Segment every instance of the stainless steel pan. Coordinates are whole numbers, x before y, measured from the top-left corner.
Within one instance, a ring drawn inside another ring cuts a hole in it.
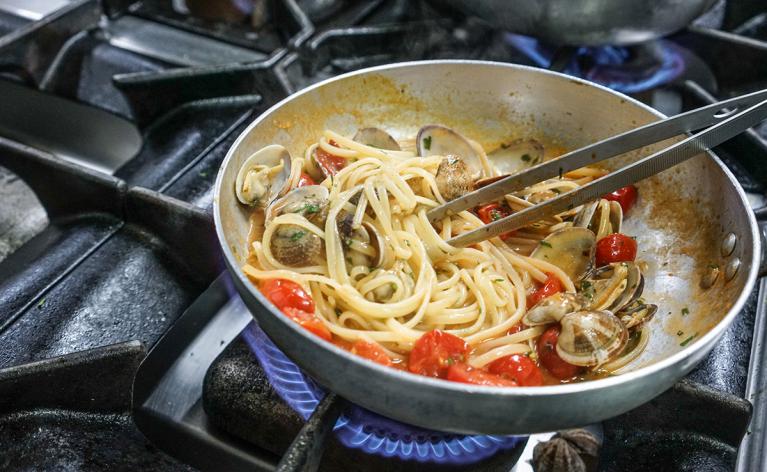
[[[434,61],[397,64],[355,72],[317,84],[281,101],[254,121],[235,142],[222,165],[215,187],[215,224],[227,264],[234,277],[238,291],[260,325],[282,350],[321,384],[349,400],[384,415],[423,427],[465,433],[528,433],[549,431],[598,421],[632,409],[666,390],[704,358],[739,312],[757,277],[760,249],[757,224],[737,181],[714,155],[700,155],[683,164],[639,183],[640,200],[625,222],[624,232],[638,236],[641,260],[647,261],[645,298],[662,307],[652,322],[651,343],[625,374],[589,382],[555,386],[501,389],[454,383],[414,375],[374,364],[323,342],[280,314],[239,270],[247,254],[248,211],[237,203],[234,191],[235,176],[244,159],[262,146],[279,142],[297,156],[328,127],[349,135],[361,126],[380,126],[400,138],[413,135],[423,123],[444,123],[487,145],[514,136],[530,136],[575,148],[658,119],[661,114],[628,97],[590,83],[548,71],[506,64],[462,61]],[[699,284],[713,263],[723,269],[714,286],[704,291]],[[731,254],[722,255],[722,242],[732,232],[737,241]],[[634,160],[639,153],[616,157],[614,166]],[[669,140],[642,151],[642,155],[669,145]],[[738,260],[738,271],[725,270]]]
[[[448,0],[447,3],[462,11],[479,17],[498,27],[517,33],[534,36],[555,44],[584,45],[622,45],[642,42],[670,34],[685,27],[712,6],[715,0],[513,0]]]

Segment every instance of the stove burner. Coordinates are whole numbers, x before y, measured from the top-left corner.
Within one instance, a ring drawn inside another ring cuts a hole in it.
[[[624,93],[636,93],[657,87],[673,81],[686,69],[682,51],[678,46],[666,39],[629,47],[607,46],[599,47],[581,47],[576,49],[562,72],[589,80]],[[545,46],[532,37],[506,33],[506,41],[526,55],[539,66],[548,68],[552,66],[557,51],[553,48]]]
[[[394,421],[357,406],[353,406],[340,417],[334,428],[338,438],[344,446],[380,456],[444,464],[468,464],[481,461],[503,450],[511,449],[524,438],[512,436],[464,436],[428,430]],[[278,395],[306,421],[326,393],[307,376],[274,345],[257,324],[251,323],[241,334],[254,353]]]

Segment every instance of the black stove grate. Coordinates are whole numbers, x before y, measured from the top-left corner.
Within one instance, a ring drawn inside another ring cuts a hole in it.
[[[210,219],[213,179],[230,144],[253,117],[292,92],[328,77],[367,66],[407,60],[446,58],[484,59],[532,65],[534,61],[503,40],[506,35],[474,19],[456,15],[433,2],[396,0],[263,0],[268,25],[253,30],[244,18],[227,23],[191,17],[169,1],[81,0],[35,22],[0,11],[0,81],[28,90],[44,104],[57,96],[60,120],[74,120],[73,104],[117,116],[115,142],[130,143],[130,132],[140,137],[137,150],[107,164],[110,154],[73,158],[62,150],[83,151],[82,142],[94,136],[74,136],[61,146],[22,139],[23,133],[5,128],[0,108],[0,176],[8,183],[1,192],[20,190],[0,202],[0,365],[0,468],[120,469],[183,470],[189,468],[146,443],[132,422],[157,446],[195,467],[273,470],[303,424],[277,397],[238,335],[249,319],[223,277],[205,290],[222,270]],[[753,373],[764,354],[761,344],[751,345],[755,324],[762,326],[764,313],[755,292],[739,318],[705,362],[684,382],[649,404],[604,424],[603,470],[733,470],[737,449],[750,413],[744,394],[755,403],[757,419],[765,414],[758,396],[763,380]],[[636,96],[670,114],[767,85],[765,8],[733,0],[724,14],[724,31],[692,27],[667,39],[684,50],[685,72],[671,82]],[[716,149],[749,193],[764,194],[767,129],[758,129]],[[330,400],[299,434],[307,447],[292,448],[283,465],[311,464],[344,403]],[[341,448],[331,434],[322,463],[330,469],[403,470],[429,467],[365,456]],[[507,470],[521,451],[512,450],[482,462],[481,470]],[[755,427],[747,442],[750,464],[761,456],[763,436]],[[132,28],[164,41],[130,43]],[[133,384],[133,411],[127,394],[139,361],[152,346]],[[9,221],[30,221],[28,226],[2,231]],[[710,412],[709,421],[693,421],[700,411]],[[61,123],[48,120],[37,126],[55,128]],[[37,116],[51,116],[44,107]]]

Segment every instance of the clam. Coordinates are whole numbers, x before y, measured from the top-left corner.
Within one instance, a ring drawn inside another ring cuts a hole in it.
[[[447,155],[440,163],[436,172],[435,179],[439,192],[446,201],[450,201],[460,197],[468,193],[473,189],[474,183],[469,167],[463,159],[457,156],[451,155]]]
[[[281,214],[292,213],[300,214],[314,224],[322,228],[327,215],[328,207],[329,192],[327,188],[319,185],[309,185],[293,189],[281,198],[273,202],[266,210],[266,221],[267,223]]]
[[[657,305],[640,303],[638,302],[624,308],[621,312],[617,313],[617,315],[621,320],[627,329],[630,329],[641,325],[651,320],[657,311],[658,309]]]
[[[280,225],[273,234],[270,243],[270,249],[275,259],[286,266],[293,267],[304,267],[320,263],[323,259],[323,242],[322,238],[300,226],[287,224],[288,225]]]
[[[522,320],[525,325],[530,326],[536,326],[559,322],[566,314],[581,310],[589,306],[589,300],[579,294],[573,293],[564,293],[560,292],[543,299],[527,311]]]
[[[502,174],[513,174],[527,168],[543,162],[544,156],[544,148],[542,144],[536,140],[532,139],[518,139],[510,142],[501,144],[501,146],[488,154],[488,158],[492,165]]]
[[[583,205],[573,220],[573,225],[579,227],[590,228],[597,236],[597,240],[613,233],[619,233],[621,230],[623,215],[622,208],[618,202],[601,199]]]
[[[237,174],[235,188],[237,197],[240,202],[247,205],[265,207],[289,189],[289,179],[291,171],[291,156],[283,146],[277,145],[270,145],[261,149],[249,157],[244,163]]]
[[[323,260],[324,242],[321,237],[303,227],[291,224],[281,224],[273,233],[270,243],[270,248],[275,259],[286,266],[295,267],[303,267],[319,263]],[[289,213],[301,215],[309,221],[322,229],[327,216],[329,192],[326,187],[315,185],[296,188],[270,205],[266,211],[266,223],[280,215]]]
[[[617,262],[596,269],[581,282],[581,293],[591,300],[590,309],[601,310],[609,310],[613,312],[618,312],[632,303],[640,297],[644,286],[644,279],[637,264],[630,262]]]
[[[530,256],[551,263],[562,269],[572,280],[579,280],[592,268],[596,239],[595,234],[587,228],[575,227],[566,227],[552,233],[542,240]]]
[[[351,264],[357,266],[375,267],[377,268],[382,266],[391,259],[385,239],[374,225],[368,222],[364,222],[357,228],[352,228],[353,215],[349,213],[344,213],[339,219],[337,226],[346,257]]]
[[[416,147],[418,155],[422,157],[431,156],[458,156],[465,164],[470,174],[472,182],[481,176],[483,168],[482,157],[478,151],[469,140],[450,128],[440,125],[428,125],[421,128],[418,133],[416,139]]]
[[[616,354],[622,351],[628,341],[628,331],[619,318],[609,311],[578,311],[565,315],[560,321],[561,329],[556,348],[558,355],[565,361],[572,364],[582,366],[597,366],[603,364]]]
[[[385,131],[379,128],[371,127],[359,129],[353,138],[354,141],[365,145],[385,150],[401,151],[401,148],[395,139]]]

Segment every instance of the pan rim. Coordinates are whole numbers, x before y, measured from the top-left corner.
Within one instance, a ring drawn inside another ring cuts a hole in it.
[[[319,349],[325,349],[357,366],[383,376],[383,380],[407,384],[416,388],[423,387],[440,389],[462,394],[502,396],[510,398],[529,397],[552,397],[603,390],[618,385],[632,383],[653,375],[683,361],[696,352],[713,345],[741,311],[755,284],[758,273],[761,244],[756,219],[743,189],[733,174],[713,152],[706,152],[735,188],[742,208],[747,214],[753,245],[751,259],[747,262],[749,271],[741,292],[729,311],[713,328],[688,346],[676,353],[661,360],[626,373],[602,379],[552,386],[506,388],[466,384],[431,378],[383,366],[366,360],[328,342],[322,341],[286,318],[262,295],[239,268],[228,244],[222,225],[219,200],[224,172],[240,144],[251,131],[284,105],[304,95],[310,94],[328,84],[344,80],[351,77],[396,69],[434,65],[471,65],[528,71],[532,73],[551,76],[588,86],[621,98],[661,119],[667,117],[657,110],[631,97],[598,84],[572,76],[535,67],[491,61],[471,60],[425,60],[392,63],[353,71],[327,79],[307,87],[284,98],[259,115],[238,137],[229,149],[219,168],[214,188],[214,220],[217,238],[225,257],[226,265],[253,297],[284,325]]]

